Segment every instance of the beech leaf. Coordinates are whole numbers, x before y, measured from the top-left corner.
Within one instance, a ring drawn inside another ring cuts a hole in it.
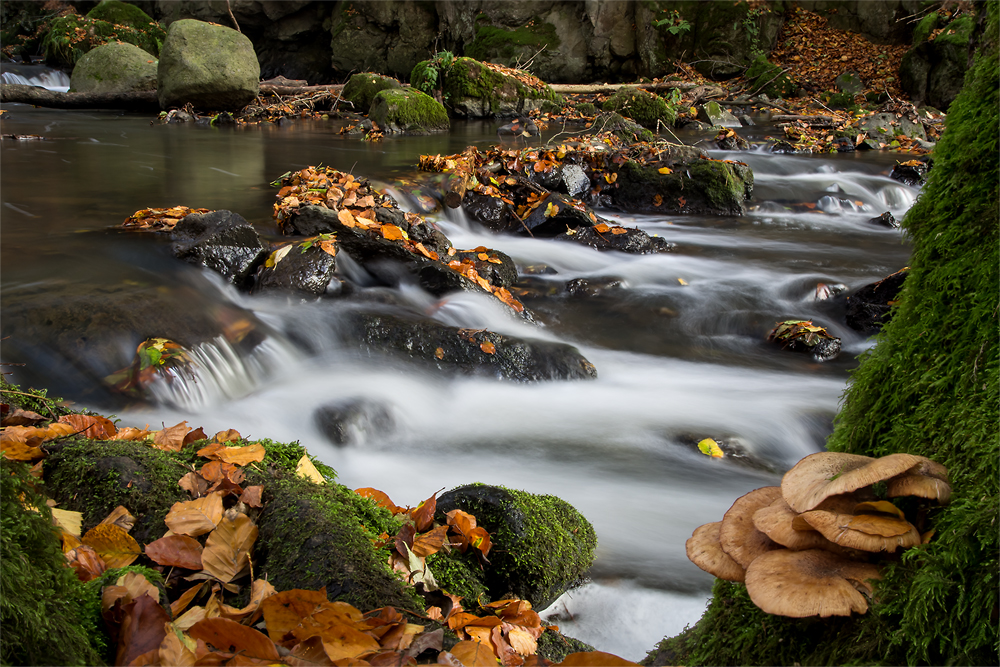
[[[82,536],[81,540],[84,544],[93,548],[107,564],[108,568],[126,567],[137,559],[141,552],[141,548],[134,538],[121,527],[113,524],[99,524]]]
[[[147,545],[145,549],[146,555],[159,565],[196,570],[202,570],[202,545],[195,539],[186,535],[175,534],[161,538]]]
[[[187,425],[185,420],[174,426],[163,429],[155,433],[152,447],[166,451],[179,452],[183,448],[185,435],[191,430]]]
[[[176,534],[187,535],[194,537],[213,531],[223,516],[222,493],[214,492],[206,496],[190,501],[183,501],[174,504],[165,519],[166,526]]]
[[[158,650],[166,633],[165,624],[170,621],[168,614],[160,604],[148,595],[143,595],[124,607],[125,615],[120,628],[115,664],[120,665],[128,665],[144,654]]]
[[[106,418],[98,415],[92,415],[72,414],[61,416],[58,420],[59,422],[71,425],[75,431],[88,438],[99,440],[106,440],[110,439],[116,435],[117,429],[113,422]]]
[[[208,618],[198,622],[188,630],[189,636],[197,640],[201,640],[219,650],[235,653],[239,653],[241,657],[276,662],[280,662],[280,657],[273,641],[259,631],[245,626],[237,622],[221,618]]]
[[[258,535],[258,528],[245,514],[237,514],[234,519],[224,518],[207,538],[205,548],[201,556],[203,570],[223,583],[229,583],[249,568],[250,561],[249,553]]]
[[[307,479],[317,484],[326,484],[326,480],[318,470],[309,458],[307,454],[304,454],[297,464],[295,474],[300,477]]]

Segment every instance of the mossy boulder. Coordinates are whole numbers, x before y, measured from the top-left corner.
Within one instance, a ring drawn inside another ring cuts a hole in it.
[[[238,110],[254,99],[259,91],[260,67],[252,44],[246,36],[230,28],[191,19],[182,19],[171,24],[161,51],[158,67],[158,95],[161,107],[165,109],[190,103],[199,110]]]
[[[476,516],[478,525],[484,526],[490,532],[493,546],[482,577],[491,597],[496,600],[509,595],[530,601],[536,610],[543,610],[564,592],[582,583],[593,560],[597,541],[593,526],[568,503],[554,496],[537,494],[500,487],[476,484],[459,487],[444,494],[437,500],[437,520],[444,522],[447,511],[461,509]]]
[[[157,89],[157,66],[155,58],[141,48],[125,43],[110,43],[96,48],[83,55],[77,62],[71,77],[70,90],[74,92],[109,93],[122,93],[152,91]]]
[[[968,49],[975,22],[971,16],[962,16],[947,24],[934,40],[917,43],[905,53],[900,63],[899,75],[901,88],[916,102],[921,102],[946,111],[961,89],[968,63]]]
[[[609,112],[615,112],[632,119],[644,126],[655,131],[661,124],[668,127],[672,126],[677,114],[676,107],[668,104],[660,97],[647,91],[636,88],[621,88],[603,103],[603,110]]]
[[[384,130],[389,132],[416,135],[448,130],[450,126],[448,115],[443,105],[427,94],[415,89],[395,89],[391,88],[377,92],[369,111],[369,118]]]
[[[375,97],[381,90],[401,88],[401,84],[395,79],[375,73],[368,72],[353,75],[344,87],[342,93],[343,99],[351,102],[356,110],[362,113],[367,113]]]
[[[455,60],[445,75],[443,86],[444,97],[455,116],[476,118],[493,117],[506,117],[525,114],[540,108],[546,102],[557,102],[562,100],[561,96],[553,92],[550,87],[533,88],[515,78],[488,68],[473,58],[463,57]]]
[[[135,45],[154,57],[157,57],[166,35],[163,28],[137,7],[115,0],[106,0],[95,7],[84,17],[74,13],[70,13],[53,20],[41,44],[47,63],[56,66],[72,66],[86,53],[99,46],[116,42],[121,42]]]
[[[590,128],[595,133],[610,132],[626,143],[640,142],[650,142],[655,140],[655,135],[649,130],[643,127],[636,122],[626,118],[616,112],[604,112],[596,117]]]
[[[530,20],[516,27],[506,25],[508,17],[504,16],[505,11],[501,9],[493,21],[485,12],[477,17],[472,41],[466,45],[465,52],[469,57],[482,61],[498,62],[511,65],[518,61],[526,61],[541,50],[557,50],[561,43],[556,27],[553,23],[539,20]]]
[[[707,611],[697,625],[664,642],[644,660],[644,664],[993,664],[997,662],[998,615],[997,592],[1000,588],[1000,540],[995,519],[1000,513],[1000,472],[997,454],[997,407],[1000,403],[1000,341],[996,334],[996,286],[1000,280],[996,215],[1000,194],[996,178],[1000,163],[995,141],[982,141],[984,129],[993,137],[1000,124],[1000,62],[997,49],[998,4],[992,1],[981,8],[988,13],[982,44],[962,90],[949,109],[947,128],[935,150],[935,163],[922,194],[901,222],[914,246],[908,273],[891,316],[853,374],[826,448],[830,450],[875,457],[904,452],[929,457],[947,468],[953,493],[949,505],[926,508],[934,538],[883,567],[870,609],[861,617],[796,620],[765,614],[752,603],[744,585],[717,580]]]
[[[53,525],[50,509],[35,489],[38,480],[30,476],[27,465],[3,459],[0,463],[0,600],[0,663],[7,665],[85,665],[102,664],[101,654],[105,638],[98,625],[100,618],[100,592],[80,582],[62,552],[58,530]]]
[[[722,215],[742,215],[745,211],[745,203],[751,196],[754,182],[752,170],[748,166],[735,162],[708,160],[694,160],[683,168],[675,168],[670,174],[662,174],[656,166],[644,166],[630,160],[621,166],[614,187],[605,191],[610,197],[613,204],[628,212],[709,214]]]
[[[790,97],[795,95],[799,87],[798,83],[794,81],[783,72],[782,68],[769,62],[764,55],[759,55],[749,66],[744,75],[748,89],[757,94],[763,93],[772,98]]]

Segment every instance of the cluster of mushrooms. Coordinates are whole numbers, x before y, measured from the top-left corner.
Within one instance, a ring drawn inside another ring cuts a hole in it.
[[[876,555],[925,543],[932,534],[922,534],[891,501],[877,499],[871,485],[885,482],[885,497],[916,496],[947,504],[951,491],[945,467],[925,457],[902,453],[876,458],[837,452],[822,452],[805,457],[784,475],[780,486],[762,487],[738,498],[720,521],[698,527],[686,544],[687,557],[703,570],[728,581],[745,582],[750,599],[766,613],[799,618],[813,616],[849,616],[852,612],[865,613],[873,591],[870,580],[880,578]]]

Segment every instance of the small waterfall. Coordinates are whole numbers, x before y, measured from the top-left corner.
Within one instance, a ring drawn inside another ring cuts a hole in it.
[[[56,92],[68,92],[70,85],[70,77],[62,71],[36,65],[5,65],[0,76],[0,81],[5,84],[17,84],[41,87]]]

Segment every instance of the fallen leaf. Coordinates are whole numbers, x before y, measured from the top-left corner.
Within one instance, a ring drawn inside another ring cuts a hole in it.
[[[116,434],[117,429],[113,423],[107,418],[97,415],[70,414],[59,417],[58,422],[68,424],[73,427],[74,431],[82,435],[87,438],[99,440],[107,440],[112,438]]]
[[[671,169],[667,167],[663,167],[658,169],[658,173],[666,175],[672,173],[672,169]]]
[[[297,464],[295,474],[300,477],[307,479],[317,484],[326,484],[326,480],[318,470],[306,454],[304,454]]]
[[[180,595],[170,606],[171,617],[177,618],[188,606],[206,584],[206,581],[200,581]]]
[[[485,341],[479,345],[482,351],[488,354],[495,354],[495,347],[493,343],[489,341]]]
[[[165,635],[158,649],[159,664],[177,667],[193,667],[196,663],[196,658],[193,647],[184,642],[185,638],[196,646],[196,642],[188,637],[172,623],[167,623],[165,631]]]
[[[616,235],[627,234],[628,230],[624,227],[616,226],[611,229],[612,234]]]
[[[125,615],[120,628],[115,665],[129,665],[140,656],[151,651],[157,651],[166,634],[165,625],[171,620],[163,607],[149,595],[144,595],[126,605],[123,609]]]
[[[80,537],[82,526],[82,513],[73,511],[58,509],[60,508],[50,508],[55,524],[68,534],[73,536]]]
[[[119,526],[129,533],[134,526],[136,519],[124,506],[119,505],[106,517],[99,524],[111,524]]]
[[[46,420],[46,418],[39,414],[31,411],[24,410],[20,408],[14,408],[0,423],[3,427],[12,426],[32,426]]]
[[[345,226],[351,228],[355,227],[357,224],[353,215],[349,210],[343,208],[338,211],[338,218],[341,223]],[[346,205],[346,199],[345,202]]]
[[[107,570],[107,565],[92,547],[85,545],[81,545],[66,552],[66,556],[68,563],[75,571],[77,576],[80,581],[85,582],[93,580],[103,574]]]
[[[246,487],[240,497],[240,501],[250,507],[257,508],[262,508],[262,495],[263,487],[259,485]]]
[[[436,511],[436,491],[433,495],[421,503],[409,513],[414,522],[415,526],[417,532],[423,532],[429,529],[433,523],[434,515]]]
[[[406,510],[394,504],[388,496],[388,495],[381,491],[370,487],[356,489],[355,493],[371,500],[380,506],[395,514]]]
[[[280,662],[280,657],[274,642],[261,632],[224,618],[207,618],[197,623],[187,631],[188,635],[197,640],[201,640],[219,650],[235,653],[239,653],[242,658],[256,659],[271,662]]]
[[[182,422],[171,427],[165,428],[155,433],[153,441],[153,447],[165,451],[179,452],[183,449],[185,436],[191,430],[187,425],[187,421]]]
[[[434,356],[439,360],[444,358],[444,353],[445,355],[443,348],[439,347],[435,349],[435,354]]]
[[[177,534],[195,537],[213,531],[223,516],[222,493],[214,492],[204,497],[189,501],[176,502],[171,508],[164,521],[169,529]]]
[[[604,223],[599,224],[594,226],[595,231],[601,233],[605,233],[609,232],[611,228],[608,224]]]
[[[558,214],[560,208],[554,202],[549,202],[544,213],[544,217],[552,217]]]
[[[206,457],[216,460],[239,465],[245,465],[251,462],[257,462],[261,461],[265,458],[266,452],[262,444],[254,443],[243,447],[225,447],[215,451],[211,457]]]
[[[388,240],[401,240],[406,236],[404,231],[398,226],[390,224],[382,224],[381,230],[383,237]]]
[[[175,534],[164,537],[146,545],[145,553],[148,557],[159,565],[196,570],[202,570],[202,545],[195,539],[186,535]]]
[[[141,553],[141,548],[134,538],[121,527],[113,524],[99,524],[82,536],[81,540],[84,544],[93,548],[107,564],[109,568],[125,567],[135,561]]]
[[[179,480],[178,485],[189,492],[194,498],[198,498],[206,494],[210,486],[209,482],[196,472],[188,472]]]
[[[465,667],[496,667],[497,660],[489,643],[468,640],[459,642],[452,647],[449,653],[453,656]]]
[[[724,457],[724,452],[716,441],[711,438],[706,438],[697,443],[698,449],[704,454],[716,458],[720,458]]]
[[[204,572],[213,576],[223,583],[228,583],[242,574],[250,565],[249,553],[258,535],[258,528],[245,514],[239,514],[232,520],[224,518],[207,538],[205,548],[201,554],[202,568]]]

